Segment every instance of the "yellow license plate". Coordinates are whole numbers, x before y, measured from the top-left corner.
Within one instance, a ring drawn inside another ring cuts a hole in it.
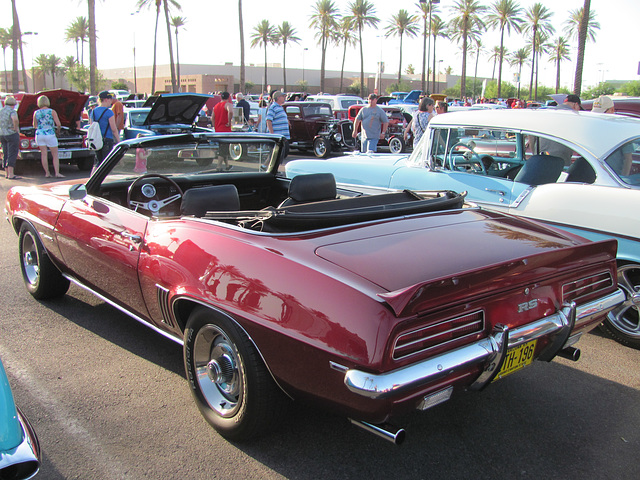
[[[534,354],[536,346],[537,340],[533,340],[508,350],[501,368],[495,379],[496,380],[519,370],[532,363],[534,358]]]

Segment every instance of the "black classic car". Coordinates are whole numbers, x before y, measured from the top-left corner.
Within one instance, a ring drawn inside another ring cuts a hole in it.
[[[339,120],[334,117],[331,107],[328,103],[304,101],[306,102],[285,102],[284,107],[290,123],[290,131],[291,139],[289,147],[304,151],[313,150],[315,157],[325,158],[333,151],[339,151],[347,149],[352,150],[356,144],[352,136],[353,124],[348,120]]]

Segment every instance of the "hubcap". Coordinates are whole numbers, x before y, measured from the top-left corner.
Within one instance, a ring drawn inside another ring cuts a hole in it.
[[[241,406],[243,394],[243,382],[242,367],[237,352],[233,343],[222,329],[213,325],[207,325],[198,332],[194,344],[194,362],[198,385],[209,406],[221,416],[230,417],[234,415]]]
[[[39,267],[38,256],[34,239],[31,234],[26,234],[23,239],[22,250],[22,260],[24,273],[28,282],[32,285],[37,283],[39,276]]]
[[[618,285],[626,293],[626,301],[608,314],[608,319],[611,325],[625,335],[636,339],[640,339],[640,265],[634,264],[623,265],[618,268]]]

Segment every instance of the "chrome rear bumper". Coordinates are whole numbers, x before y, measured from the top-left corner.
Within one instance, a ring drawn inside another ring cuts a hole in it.
[[[582,306],[568,305],[555,314],[509,331],[506,326],[496,325],[491,335],[474,343],[403,368],[382,374],[374,374],[352,369],[345,372],[344,383],[351,392],[373,399],[385,399],[436,381],[464,369],[477,365],[483,365],[483,371],[470,388],[477,390],[482,389],[491,382],[500,369],[505,354],[508,349],[542,337],[551,337],[551,343],[538,355],[538,359],[550,361],[567,345],[575,343],[575,339],[569,339],[573,330],[590,321],[597,315],[604,315],[625,300],[625,295],[619,288],[616,292]]]
[[[26,479],[30,479],[38,473],[41,460],[39,443],[35,432],[26,418],[19,409],[17,409],[18,419],[23,432],[22,438],[22,442],[10,451],[0,452],[0,478],[5,478]]]

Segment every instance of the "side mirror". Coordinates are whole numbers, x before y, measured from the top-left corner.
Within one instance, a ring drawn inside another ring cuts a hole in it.
[[[69,189],[69,196],[71,200],[81,200],[85,198],[87,194],[86,186],[83,184],[78,184],[71,186]]]

